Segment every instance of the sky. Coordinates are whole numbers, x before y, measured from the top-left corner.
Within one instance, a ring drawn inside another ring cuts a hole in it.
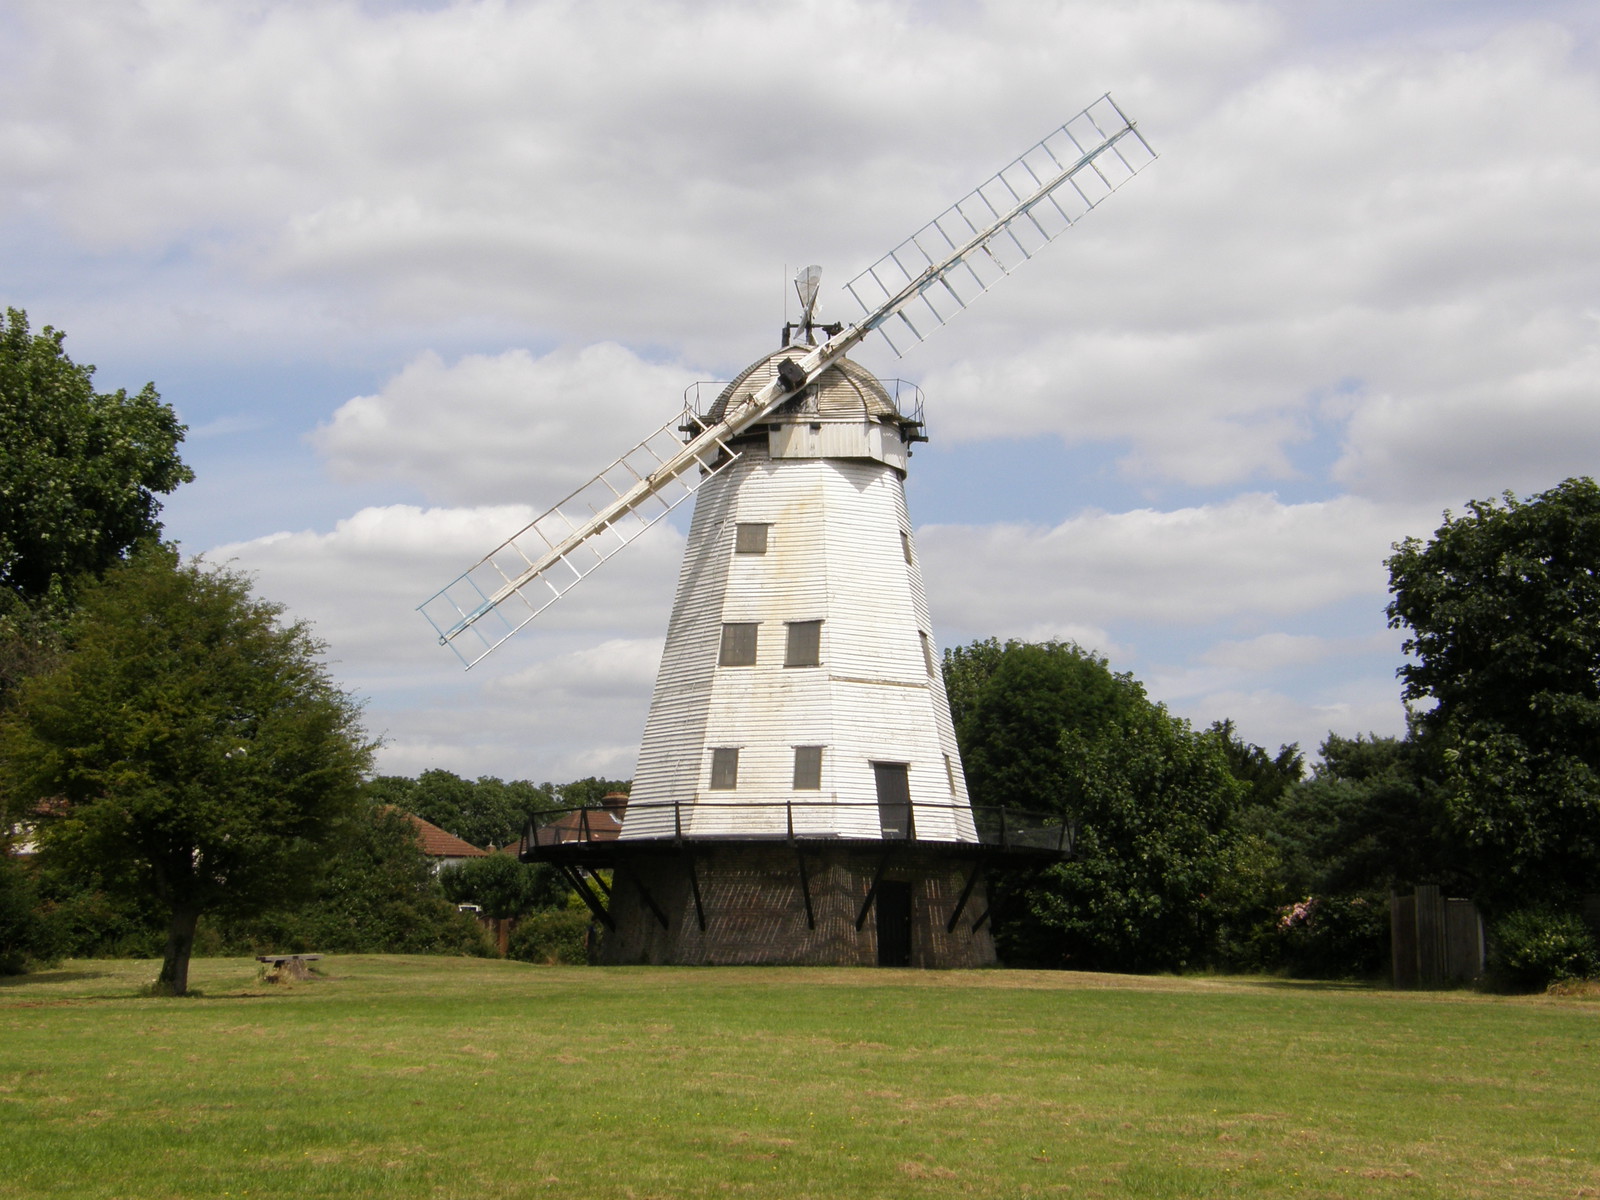
[[[684,540],[682,523],[660,525],[468,673],[414,607],[677,411],[690,383],[727,379],[776,345],[797,268],[822,264],[821,319],[855,318],[843,282],[1103,93],[1110,92],[1160,157],[1059,241],[902,359],[870,343],[857,360],[923,389],[931,440],[914,455],[906,486],[940,645],[988,637],[1078,640],[1197,727],[1224,718],[1261,746],[1403,730],[1401,632],[1387,628],[1387,554],[1472,499],[1540,491],[1600,465],[1600,7],[1587,0],[1083,0],[1014,2],[473,0],[452,3],[235,0],[0,0],[0,301],[58,328],[104,390],[154,383],[189,427],[183,454],[198,477],[166,500],[165,529],[187,553],[252,573],[259,593],[315,627],[336,680],[364,701],[381,771],[551,780],[632,774]]]

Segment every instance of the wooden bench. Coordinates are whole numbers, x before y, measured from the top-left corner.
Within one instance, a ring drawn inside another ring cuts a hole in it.
[[[309,954],[257,955],[256,960],[269,966],[268,980],[272,981],[284,978],[299,979],[309,979],[308,963],[322,959],[322,954],[308,953]]]

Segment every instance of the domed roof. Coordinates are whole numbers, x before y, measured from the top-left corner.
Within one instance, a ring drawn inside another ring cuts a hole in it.
[[[845,419],[882,418],[902,420],[889,394],[874,376],[860,365],[843,357],[825,370],[806,387],[802,393],[785,404],[773,415],[804,414],[815,419]],[[747,368],[718,395],[705,416],[711,423],[722,419],[731,399],[760,390],[776,376],[779,364],[787,358],[799,362],[809,350],[805,347],[789,346],[764,356]]]

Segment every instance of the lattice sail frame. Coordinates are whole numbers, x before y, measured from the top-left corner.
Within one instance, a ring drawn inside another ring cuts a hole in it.
[[[730,440],[794,396],[873,332],[878,332],[899,356],[1072,225],[1156,157],[1132,123],[1106,94],[917,232],[846,286],[868,314],[816,348],[795,348],[804,355],[758,391],[733,399],[722,421],[709,426],[687,412],[668,422],[580,489],[536,519],[419,607],[439,636],[470,667],[545,610],[567,590],[693,494],[708,477],[734,459]],[[470,632],[469,652],[455,644]],[[677,430],[690,434],[680,446]]]
[[[690,457],[697,470],[684,470],[653,485],[653,477],[686,451],[680,431],[704,425],[687,407],[584,485],[533,520],[418,608],[468,669],[536,617],[599,566],[695,494],[705,481],[732,461],[735,453],[721,437],[711,438]],[[630,492],[646,490],[622,512],[602,517]],[[603,523],[575,545],[565,545],[599,518]],[[470,632],[474,636],[463,645],[460,635]]]
[[[860,323],[877,331],[898,357],[1065,231],[1156,158],[1155,152],[1107,93],[935,218],[845,286],[867,317]]]

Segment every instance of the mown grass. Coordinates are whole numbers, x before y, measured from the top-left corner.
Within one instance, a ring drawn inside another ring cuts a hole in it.
[[[799,969],[562,969],[496,961],[354,957],[326,959],[322,977],[301,985],[264,985],[249,960],[197,960],[191,981],[204,995],[176,1000],[135,995],[155,965],[87,962],[0,984],[0,1197],[382,1196],[387,1197],[1214,1197],[1600,1197],[1600,1000],[1387,992],[1267,981],[1002,972],[935,973]]]

